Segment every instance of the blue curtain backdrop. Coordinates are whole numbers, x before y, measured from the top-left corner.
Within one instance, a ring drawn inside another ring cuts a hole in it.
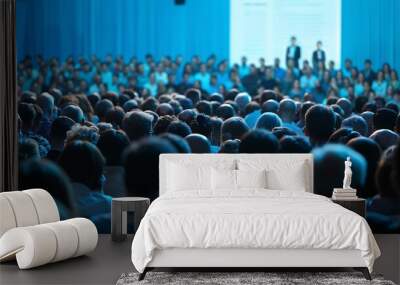
[[[17,46],[19,59],[27,54],[42,54],[46,56],[57,56],[80,55],[89,56],[93,54],[103,56],[109,53],[123,55],[128,58],[134,55],[142,58],[147,52],[157,56],[183,54],[186,58],[196,54],[205,57],[212,52],[221,58],[229,58],[229,0],[187,0],[184,5],[175,5],[173,0],[17,0]],[[365,58],[371,58],[376,66],[387,61],[400,70],[400,0],[342,0],[342,59],[352,58],[355,64],[360,65]]]
[[[355,64],[361,65],[366,57],[372,60],[375,67],[380,67],[385,61],[400,70],[400,0],[342,0],[342,59],[351,58]]]
[[[212,52],[221,57],[227,58],[229,54],[229,0],[186,0],[185,5],[175,5],[173,0],[17,0],[17,46],[19,59],[27,54],[65,57],[71,54],[75,56],[80,55],[88,56],[95,54],[102,56],[110,53],[124,56],[128,58],[135,55],[142,58],[146,53],[151,53],[157,57],[165,55],[178,55],[191,56],[195,54],[205,57]]]

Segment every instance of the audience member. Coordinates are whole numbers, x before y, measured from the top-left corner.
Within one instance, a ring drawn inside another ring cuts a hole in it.
[[[262,129],[256,129],[250,131],[244,135],[240,143],[239,149],[239,153],[277,153],[279,150],[279,141],[272,133]]]
[[[256,152],[307,153],[311,151],[315,154],[315,178],[327,177],[327,181],[319,181],[315,189],[327,196],[331,195],[333,187],[341,186],[343,174],[343,162],[348,154],[357,161],[353,161],[354,185],[360,196],[369,199],[368,219],[374,227],[387,230],[392,227],[396,211],[379,212],[386,207],[391,210],[396,200],[393,189],[399,189],[399,173],[396,159],[388,159],[388,154],[399,142],[400,124],[399,108],[400,100],[400,86],[396,71],[386,65],[373,70],[371,61],[366,59],[364,69],[358,69],[347,59],[343,69],[337,70],[333,61],[326,69],[321,60],[310,62],[306,60],[301,68],[297,66],[297,46],[294,40],[288,50],[287,68],[281,67],[278,58],[270,67],[262,58],[258,65],[249,63],[244,57],[240,65],[229,65],[224,59],[217,65],[214,57],[209,61],[201,61],[199,57],[185,64],[181,58],[164,57],[158,61],[150,55],[145,63],[137,59],[127,62],[118,57],[96,58],[60,61],[55,59],[28,60],[20,62],[18,72],[20,78],[18,110],[19,154],[20,167],[26,163],[42,163],[41,158],[47,158],[60,164],[72,182],[70,190],[73,204],[64,206],[92,219],[101,232],[109,231],[109,218],[110,196],[103,194],[101,190],[113,196],[143,196],[155,199],[158,195],[158,157],[160,153],[221,153]],[[358,152],[367,164],[366,173],[359,159]],[[378,159],[384,162],[385,167],[375,166]],[[388,183],[389,187],[373,187],[377,184]],[[320,59],[321,49],[317,48],[315,55]],[[324,146],[328,142],[335,142],[336,146]],[[40,165],[44,171],[51,168]],[[30,165],[26,171],[33,173]],[[124,152],[123,165],[120,156]],[[344,143],[357,152],[351,151]],[[379,149],[386,150],[382,155]]]

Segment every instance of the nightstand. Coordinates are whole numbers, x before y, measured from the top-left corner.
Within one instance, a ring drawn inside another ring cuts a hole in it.
[[[353,198],[355,199],[347,200],[335,199],[331,199],[334,203],[338,204],[345,208],[358,214],[364,218],[366,217],[366,200],[362,198]]]
[[[144,216],[150,204],[150,199],[142,197],[123,197],[119,198],[112,198],[111,217],[111,236],[113,241],[124,241],[127,237],[127,212],[134,212],[134,230],[136,231],[139,226],[141,220]]]

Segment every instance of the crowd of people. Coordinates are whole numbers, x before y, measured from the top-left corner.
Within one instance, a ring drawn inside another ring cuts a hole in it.
[[[348,59],[339,70],[332,61],[325,67],[325,60],[303,61],[301,67],[289,57],[284,69],[277,58],[271,66],[261,59],[258,64],[248,64],[244,56],[240,64],[229,65],[227,60],[218,61],[213,54],[204,61],[195,55],[186,63],[181,56],[174,58],[167,56],[157,60],[148,54],[142,63],[135,57],[126,62],[122,57],[67,58],[63,62],[55,58],[27,57],[18,63],[19,179],[19,189],[40,187],[49,191],[55,199],[63,219],[75,216],[89,217],[101,232],[110,232],[111,197],[142,196],[154,200],[158,195],[158,161],[160,153],[314,153],[314,193],[330,197],[334,187],[340,187],[343,180],[344,161],[349,156],[353,163],[353,187],[357,189],[357,195],[367,199],[369,224],[377,232],[400,232],[400,118],[399,114],[400,86],[396,71],[387,64],[376,70],[371,61],[366,60],[363,68],[359,69]]]

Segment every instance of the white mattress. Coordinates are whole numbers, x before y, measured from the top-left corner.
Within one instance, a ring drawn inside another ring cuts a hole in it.
[[[319,195],[303,192],[260,190],[248,190],[234,196],[220,197],[200,197],[194,193],[187,191],[183,197],[181,192],[178,197],[172,192],[164,195],[153,202],[141,223],[132,244],[132,261],[137,271],[142,272],[153,258],[156,249],[181,248],[197,248],[201,249],[214,248],[280,249],[334,249],[359,250],[367,267],[372,271],[374,260],[381,254],[365,219]]]

